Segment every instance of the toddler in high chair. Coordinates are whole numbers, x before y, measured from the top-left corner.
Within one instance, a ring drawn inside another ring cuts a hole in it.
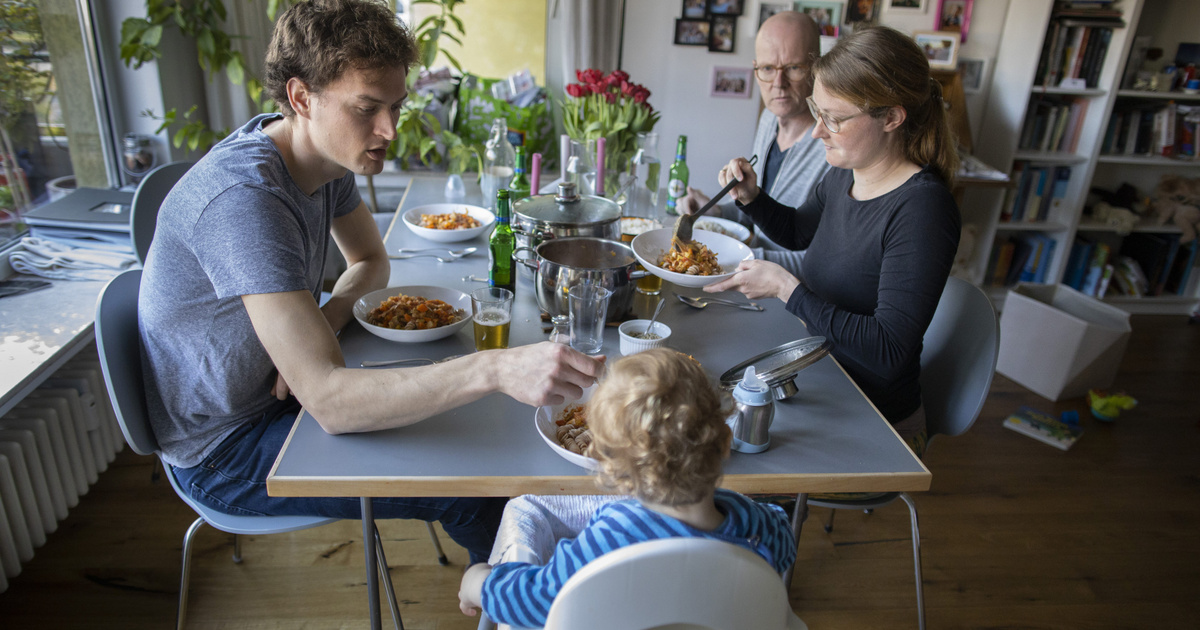
[[[661,348],[628,356],[615,362],[587,405],[587,422],[593,436],[590,454],[600,463],[596,482],[606,489],[633,496],[603,505],[576,537],[561,539],[544,567],[522,562],[474,565],[465,572],[460,587],[460,608],[467,616],[482,608],[493,621],[521,627],[543,627],[553,600],[566,582],[582,566],[615,549],[659,538],[693,537],[723,540],[756,552],[781,575],[795,560],[796,548],[787,514],[776,505],[757,503],[736,492],[717,488],[725,459],[729,456],[732,433],[725,423],[727,410],[717,389],[694,359],[669,349]]]

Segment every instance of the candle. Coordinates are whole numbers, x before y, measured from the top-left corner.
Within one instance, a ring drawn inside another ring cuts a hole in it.
[[[566,134],[562,134],[560,137],[560,181],[567,181],[567,165],[570,155],[570,137]]]
[[[536,195],[540,194],[540,178],[542,155],[541,153],[534,153],[532,157],[532,162],[530,171],[531,185],[531,195]]]
[[[602,137],[596,140],[596,174],[595,195],[602,197],[605,195],[605,157],[606,139]]]

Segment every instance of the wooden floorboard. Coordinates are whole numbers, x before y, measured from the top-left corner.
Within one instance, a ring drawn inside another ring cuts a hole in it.
[[[1115,386],[1137,397],[1140,405],[1109,425],[1087,417],[1082,398],[1052,404],[999,375],[977,424],[965,436],[935,441],[925,460],[933,475],[931,491],[914,495],[919,509],[927,615],[929,628],[1196,628],[1200,613],[1200,328],[1179,317],[1139,316]],[[150,483],[152,459],[124,451],[0,597],[0,628],[160,629],[175,623],[182,535],[195,517],[164,482]],[[231,536],[204,527],[197,537],[187,627],[200,629],[367,628],[360,525],[344,522],[301,532],[244,539],[242,564],[232,563]],[[819,527],[829,512],[815,507],[804,532],[790,600],[811,628],[915,628],[916,612],[909,519],[902,503],[871,513],[839,511],[831,535]],[[439,567],[422,523],[384,522],[381,529],[407,629],[468,630],[477,624],[457,611],[456,591],[466,553],[441,535],[452,566]],[[1083,414],[1084,437],[1066,453],[1002,428],[1001,419],[1022,403],[1053,413],[1075,408]]]

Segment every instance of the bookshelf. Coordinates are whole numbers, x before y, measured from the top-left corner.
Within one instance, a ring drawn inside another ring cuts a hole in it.
[[[1112,151],[1111,133],[1106,146],[1106,134],[1117,116],[1131,108],[1161,109],[1169,103],[1200,107],[1200,96],[1133,89],[1122,81],[1135,40],[1164,49],[1164,62],[1171,60],[1180,41],[1200,41],[1194,26],[1200,22],[1200,3],[1193,0],[1120,0],[1112,5],[1121,12],[1120,20],[1094,15],[1062,15],[1054,0],[1010,0],[990,93],[975,154],[985,162],[1009,173],[1013,184],[1008,190],[969,190],[963,204],[964,222],[978,225],[980,241],[970,267],[973,281],[986,289],[1000,308],[1007,291],[1004,284],[1022,277],[1016,269],[997,275],[996,266],[1011,265],[1026,246],[1032,250],[1025,259],[1041,256],[1025,281],[1052,283],[1071,281],[1075,276],[1072,248],[1078,237],[1120,253],[1126,237],[1088,213],[1088,193],[1093,187],[1113,191],[1122,183],[1132,184],[1142,196],[1151,194],[1164,173],[1200,178],[1200,161]],[[1200,303],[1200,270],[1195,270],[1178,293],[1140,298],[1109,291],[1103,299],[1131,312],[1188,313]],[[1178,228],[1145,219],[1132,229],[1138,240],[1177,240]],[[1076,80],[1063,82],[1064,69]]]

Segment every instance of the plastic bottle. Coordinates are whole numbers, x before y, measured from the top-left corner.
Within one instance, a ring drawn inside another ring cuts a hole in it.
[[[759,453],[768,449],[770,442],[769,430],[774,414],[774,397],[768,385],[758,377],[753,366],[746,368],[743,378],[734,389],[735,412],[726,420],[733,432],[732,449],[743,453]]]

